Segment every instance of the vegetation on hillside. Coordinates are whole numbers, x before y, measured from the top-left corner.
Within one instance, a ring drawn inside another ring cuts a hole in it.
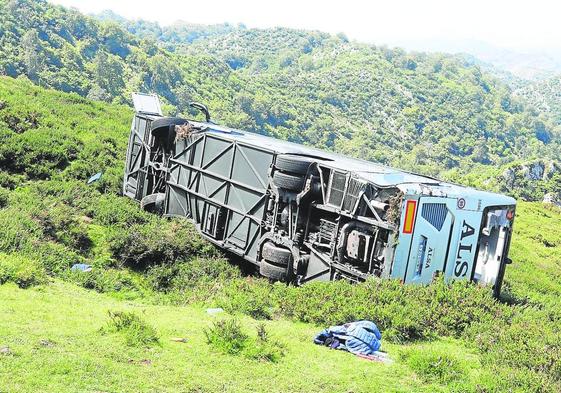
[[[238,314],[239,327],[249,343],[259,344],[260,324],[265,326],[269,341],[282,343],[284,355],[275,362],[250,357],[252,348],[245,341],[243,354],[226,354],[214,345],[207,344],[204,328],[213,328],[225,315],[211,316],[196,306],[170,306],[146,304],[140,301],[122,301],[55,280],[50,286],[22,290],[12,284],[0,285],[0,381],[1,391],[9,393],[29,392],[56,393],[94,392],[191,392],[195,393],[228,392],[332,392],[351,391],[359,393],[386,392],[447,392],[447,384],[463,386],[476,381],[480,375],[472,366],[478,363],[478,357],[456,340],[438,340],[429,344],[415,343],[403,347],[384,342],[384,347],[396,361],[391,365],[366,361],[350,354],[332,350],[313,344],[310,339],[318,331],[318,327],[284,320],[258,321]],[[108,311],[118,312],[122,315],[135,315],[149,325],[145,336],[159,335],[160,345],[128,345],[127,338],[145,330],[137,328],[113,331]],[[439,354],[451,360],[454,364],[438,362]],[[422,364],[432,362],[431,370],[425,370]],[[435,378],[430,375],[439,372],[447,378]],[[400,358],[401,352],[408,354],[406,361]]]
[[[135,90],[154,91],[163,96],[169,113],[182,112],[191,99],[208,103],[215,117],[231,125],[445,177],[468,184],[503,190],[530,200],[560,190],[559,127],[513,96],[507,86],[458,57],[409,53],[350,42],[344,37],[284,29],[254,30],[227,27],[190,38],[188,28],[172,39],[152,25],[140,32],[129,22],[121,21],[135,36],[113,22],[102,22],[42,1],[0,0],[0,70],[11,77],[0,77],[0,310],[6,310],[0,326],[0,351],[0,385],[11,391],[38,390],[49,374],[48,390],[148,390],[181,383],[186,366],[204,385],[187,386],[193,390],[221,390],[229,379],[247,389],[272,389],[262,370],[276,373],[277,389],[368,390],[374,385],[396,390],[499,392],[508,391],[557,392],[561,390],[561,254],[561,211],[534,203],[519,204],[509,266],[502,301],[494,300],[487,289],[464,283],[405,286],[393,281],[315,283],[296,288],[244,275],[184,220],[169,220],[142,212],[134,202],[119,196],[130,117],[129,93]],[[289,320],[324,326],[368,317],[380,325],[390,352],[397,355],[394,368],[365,367],[355,359],[341,365],[340,354],[304,344],[318,327],[295,324]],[[228,319],[200,332],[200,306],[217,306],[244,322]],[[179,334],[177,320],[196,332],[191,356],[169,345],[169,336]],[[137,378],[136,368],[149,356],[162,359],[152,374]],[[266,341],[264,330],[254,336],[256,320],[264,321],[274,339]],[[74,272],[70,266],[81,261],[92,265],[92,272]],[[339,374],[317,377],[325,366],[342,368]],[[21,339],[22,326],[32,326],[48,338],[26,333]],[[131,302],[126,302],[79,290],[76,285]],[[287,330],[301,335],[275,343]],[[147,316],[127,310],[145,304]],[[102,171],[101,180],[88,185],[87,178]],[[295,371],[306,373],[302,381],[293,382]],[[76,336],[77,326],[84,326],[89,334]],[[68,319],[59,320],[61,303]],[[99,354],[88,350],[100,342]],[[49,352],[57,344],[66,351]],[[49,91],[39,85],[69,92]]]
[[[431,347],[427,355],[414,352],[402,356],[402,364],[422,376],[424,383],[444,391],[503,391],[511,389],[530,391],[558,391],[561,385],[560,362],[559,295],[561,291],[558,274],[561,263],[558,251],[561,212],[534,204],[522,204],[519,209],[512,254],[514,261],[507,274],[504,302],[495,301],[487,289],[463,283],[451,285],[439,282],[427,287],[405,286],[393,281],[371,280],[358,286],[346,282],[316,283],[297,288],[252,277],[245,277],[215,249],[199,237],[193,227],[184,220],[168,220],[141,211],[135,203],[118,195],[131,111],[125,107],[94,102],[75,95],[45,90],[26,81],[0,77],[0,95],[4,103],[0,118],[15,118],[24,129],[19,132],[2,122],[2,140],[0,155],[0,227],[0,282],[13,282],[23,288],[43,284],[53,277],[120,298],[163,304],[195,304],[221,307],[232,315],[246,314],[253,319],[279,321],[290,319],[324,326],[364,318],[375,320],[383,331],[385,342],[402,345],[415,342]],[[154,344],[160,336],[144,325],[149,321],[126,314],[114,314],[112,328],[105,330],[120,341],[143,340]],[[432,345],[443,336],[455,340],[476,354],[475,366],[465,367],[462,358],[451,358]],[[252,356],[275,359],[282,366],[284,349],[267,343],[241,340],[249,362]],[[93,272],[72,272],[69,267],[79,262],[92,264]],[[88,176],[103,171],[101,181],[86,185]],[[56,166],[48,154],[55,148],[60,149]],[[445,364],[435,375],[426,364]],[[208,340],[223,349],[222,336]],[[0,364],[14,365],[13,358],[0,358]]]
[[[516,95],[524,98],[530,103],[539,111],[551,115],[557,124],[561,124],[561,76],[557,76],[532,83],[528,83],[515,91]]]
[[[215,119],[226,124],[367,159],[464,182],[466,175],[476,173],[469,179],[476,186],[509,192],[526,199],[542,199],[542,191],[558,193],[561,187],[558,180],[526,178],[522,170],[516,176],[530,181],[535,192],[510,187],[504,174],[507,165],[516,160],[526,161],[539,160],[555,164],[560,146],[560,127],[513,95],[508,86],[463,57],[434,54],[414,53],[351,42],[343,36],[278,28],[266,30],[247,29],[243,27],[179,25],[165,28],[142,21],[132,22],[109,16],[100,21],[42,1],[0,0],[0,72],[10,76],[25,75],[39,85],[77,93],[88,98],[127,104],[133,91],[151,91],[163,97],[169,114],[186,113],[189,101],[201,101],[209,106]]]

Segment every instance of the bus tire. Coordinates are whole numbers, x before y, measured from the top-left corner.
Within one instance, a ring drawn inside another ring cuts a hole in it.
[[[182,125],[187,123],[187,120],[177,117],[162,117],[154,120],[151,125],[151,134],[155,137],[161,137],[166,139],[169,139],[171,135],[175,139],[175,125]]]
[[[275,166],[279,171],[287,172],[295,174],[300,174],[302,175],[307,173],[309,167],[313,161],[313,160],[307,157],[303,156],[278,155],[276,159]]]
[[[153,193],[155,194],[150,194],[146,196],[141,199],[140,205],[142,209],[148,212],[155,213],[161,215],[164,213],[165,203],[165,193]]]
[[[270,242],[266,242],[263,246],[261,255],[264,260],[269,263],[282,267],[286,268],[292,260],[292,255],[291,251],[285,248],[277,247],[274,243]]]
[[[304,185],[304,177],[300,175],[293,175],[280,172],[278,170],[273,173],[273,183],[279,188],[285,189],[291,191],[301,191]]]
[[[281,281],[286,281],[288,277],[288,267],[284,266],[279,266],[271,264],[264,260],[260,261],[260,268],[259,270],[261,275],[268,278],[272,280]]]

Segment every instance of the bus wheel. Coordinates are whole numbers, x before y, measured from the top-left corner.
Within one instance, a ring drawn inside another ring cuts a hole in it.
[[[142,209],[149,212],[155,213],[161,215],[164,213],[165,203],[165,193],[154,193],[143,197],[140,203]]]
[[[303,156],[278,155],[276,159],[275,166],[278,170],[295,174],[306,174],[310,165],[314,160],[310,158]]]
[[[262,252],[262,258],[266,261],[273,264],[284,267],[288,266],[292,259],[292,254],[287,248],[278,247],[272,242],[268,241],[263,245]]]
[[[287,174],[277,171],[275,171],[273,175],[273,182],[277,187],[291,191],[301,191],[304,185],[304,177],[301,175],[293,175]]]
[[[288,266],[279,266],[271,264],[264,260],[260,261],[260,274],[263,276],[273,280],[282,281],[286,281],[288,277]]]

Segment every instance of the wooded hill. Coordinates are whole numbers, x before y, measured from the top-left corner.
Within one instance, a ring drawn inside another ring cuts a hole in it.
[[[99,100],[129,104],[131,91],[155,92],[164,98],[168,114],[185,113],[189,101],[196,100],[208,104],[215,119],[228,125],[320,147],[463,183],[507,192],[528,199],[541,199],[544,192],[560,192],[559,165],[555,163],[560,146],[560,128],[547,113],[541,113],[513,94],[506,84],[459,56],[417,53],[351,42],[343,35],[334,36],[318,32],[278,29],[259,30],[226,25],[204,26],[181,24],[166,28],[147,22],[130,22],[106,14],[104,22],[43,1],[0,0],[0,72],[13,77],[25,75],[37,84]],[[537,177],[529,175],[528,164],[550,168]]]

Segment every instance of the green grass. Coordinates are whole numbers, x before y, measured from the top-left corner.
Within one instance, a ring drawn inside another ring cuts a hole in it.
[[[514,263],[509,267],[506,277],[508,289],[519,299],[528,299],[537,303],[558,304],[561,296],[561,209],[551,206],[545,206],[540,203],[530,203],[520,202],[518,206],[514,226],[514,234],[512,242],[510,256]]]
[[[123,301],[56,280],[47,286],[23,290],[12,284],[0,285],[0,347],[9,347],[11,354],[0,355],[0,392],[142,392],[147,391],[170,392],[203,391],[331,392],[446,391],[445,387],[438,382],[427,381],[415,374],[415,369],[400,360],[399,352],[425,348],[418,345],[405,347],[385,343],[384,347],[397,362],[391,365],[366,361],[344,352],[330,350],[313,344],[310,340],[319,329],[312,325],[279,320],[264,322],[270,340],[278,340],[284,347],[284,356],[274,363],[249,359],[245,356],[227,355],[208,345],[204,330],[225,316],[210,316],[202,308],[192,307],[148,305],[135,301]],[[149,322],[160,338],[160,346],[129,346],[120,333],[108,333],[100,331],[110,320],[107,314],[110,310],[134,314]],[[433,343],[443,351],[452,352],[464,362],[477,364],[477,358],[456,341],[448,340]],[[242,328],[253,336],[260,322],[248,317],[241,317],[239,321]],[[186,338],[186,343],[172,341],[172,338]]]

